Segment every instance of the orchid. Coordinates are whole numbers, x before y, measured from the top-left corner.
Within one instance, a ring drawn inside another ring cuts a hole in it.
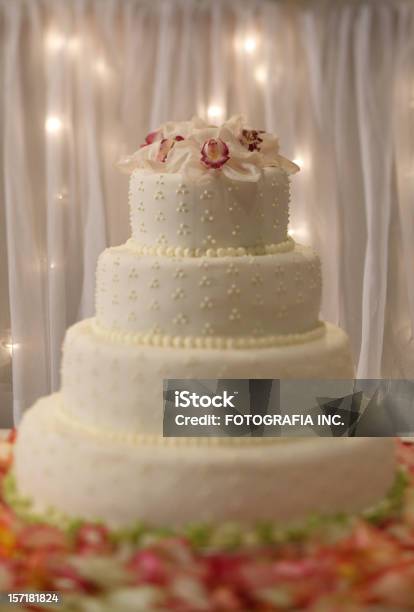
[[[175,144],[176,142],[184,140],[183,136],[178,135],[173,138],[163,138],[160,143],[158,153],[155,159],[160,162],[165,162],[169,153]]]
[[[138,169],[144,172],[181,173],[190,180],[201,180],[209,176],[210,171],[218,171],[228,179],[238,181],[257,181],[265,167],[279,167],[289,174],[297,172],[299,168],[292,162],[279,154],[279,144],[276,137],[262,130],[255,130],[247,126],[244,117],[236,114],[220,126],[214,126],[200,118],[195,117],[189,121],[164,123],[160,128],[148,135],[144,146],[130,156],[122,159],[118,164],[121,170],[130,173]]]
[[[151,144],[156,141],[159,141],[162,137],[160,130],[156,130],[147,134],[145,138],[145,142],[139,146],[141,148]]]
[[[242,129],[241,132],[240,141],[243,146],[247,147],[249,151],[260,150],[263,139],[258,135],[265,133],[262,129],[261,131],[246,129]]]
[[[202,147],[201,152],[201,160],[205,166],[209,168],[218,169],[222,167],[230,158],[229,152],[229,148],[223,140],[211,138],[205,141]]]

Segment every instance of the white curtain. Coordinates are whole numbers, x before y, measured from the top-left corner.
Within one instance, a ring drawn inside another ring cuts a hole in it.
[[[294,238],[313,245],[322,256],[324,279],[323,317],[344,327],[350,334],[360,377],[414,377],[414,61],[414,3],[408,0],[382,1],[305,2],[249,0],[0,0],[0,181],[6,228],[8,288],[2,287],[2,299],[10,300],[15,418],[38,397],[59,387],[60,348],[67,326],[94,313],[94,272],[98,254],[108,245],[122,242],[128,237],[127,180],[113,166],[121,154],[134,151],[147,131],[167,119],[185,119],[196,113],[218,120],[237,112],[245,113],[252,124],[279,133],[283,153],[297,160],[303,170],[294,181],[291,222]]]

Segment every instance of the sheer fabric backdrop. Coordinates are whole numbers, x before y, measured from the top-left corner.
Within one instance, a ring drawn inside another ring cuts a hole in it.
[[[107,245],[120,243],[128,237],[127,179],[113,165],[122,154],[134,151],[148,130],[169,119],[185,119],[196,113],[218,121],[236,112],[245,113],[252,124],[278,133],[284,153],[301,164],[302,172],[294,179],[291,220],[294,239],[314,245],[322,257],[324,279],[323,317],[344,327],[350,335],[360,377],[414,377],[414,270],[414,3],[409,1],[311,2],[232,0],[70,0],[0,0],[1,162],[2,204],[5,208],[13,358],[15,419],[39,396],[58,388],[61,346],[66,327],[94,312],[94,275],[97,256]]]

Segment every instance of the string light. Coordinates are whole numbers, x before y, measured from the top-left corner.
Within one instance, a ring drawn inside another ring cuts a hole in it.
[[[8,351],[10,355],[12,355],[14,351],[18,349],[20,346],[20,344],[11,342],[12,341],[8,341],[3,343],[4,348]]]
[[[57,116],[56,116],[51,115],[46,118],[45,124],[45,128],[47,132],[47,133],[52,134],[57,133],[62,130],[63,124],[63,123],[61,119]]]
[[[222,117],[224,113],[223,108],[218,105],[210,105],[207,109],[207,115],[210,120],[222,118]]]
[[[253,37],[249,36],[244,39],[243,44],[243,48],[246,53],[252,53],[255,51],[257,44],[256,39]]]
[[[303,241],[309,241],[309,237],[310,239],[308,228],[303,224],[298,226],[290,228],[289,227],[288,234],[289,236],[296,240]]]
[[[70,54],[74,55],[78,54],[79,51],[81,46],[81,42],[79,38],[77,36],[73,36],[68,40],[67,45],[67,49]]]
[[[249,34],[243,37],[236,37],[234,43],[236,50],[245,52],[247,54],[252,54],[256,51],[258,40],[253,34]]]
[[[101,59],[103,58],[99,59],[95,62],[94,67],[95,70],[99,76],[104,77],[108,74],[108,69],[107,65],[103,59]]]
[[[292,161],[303,171],[303,170],[308,171],[311,166],[311,158],[309,154],[301,153],[301,154],[296,154]]]
[[[302,157],[298,156],[299,157],[296,157],[292,160],[293,162],[294,163],[302,169],[303,169],[304,165],[304,161]]]
[[[254,76],[257,82],[261,84],[263,84],[267,82],[268,76],[268,72],[266,67],[264,66],[258,66],[254,72]]]
[[[56,53],[63,50],[67,50],[68,54],[73,56],[78,54],[80,50],[81,46],[81,39],[77,36],[72,36],[68,38],[63,34],[57,30],[53,29],[50,30],[45,39],[45,44],[48,51],[52,53]]]
[[[68,193],[67,188],[62,186],[61,190],[57,192],[55,196],[57,200],[62,202],[66,200],[68,196]]]
[[[47,49],[52,52],[57,52],[61,50],[65,46],[66,40],[64,36],[59,31],[55,30],[50,30],[45,39]]]

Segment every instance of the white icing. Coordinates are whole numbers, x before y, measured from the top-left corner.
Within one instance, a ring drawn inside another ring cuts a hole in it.
[[[69,515],[89,520],[100,519],[112,527],[128,526],[139,520],[154,526],[178,526],[194,522],[240,521],[247,524],[267,520],[278,522],[296,521],[316,511],[323,514],[358,511],[375,503],[386,494],[393,481],[395,464],[393,440],[380,438],[319,439],[292,443],[275,442],[266,444],[209,448],[201,445],[172,446],[160,440],[156,445],[145,444],[133,445],[84,432],[59,418],[56,408],[58,400],[56,395],[39,401],[23,418],[15,451],[15,472],[19,493],[34,499],[36,511],[52,507]]]
[[[131,175],[129,196],[130,218],[133,241],[141,246],[173,253],[175,249],[203,252],[210,250],[214,253],[219,249],[264,249],[265,245],[274,245],[287,240],[290,192],[288,175],[280,168],[267,168],[262,171],[258,180],[241,185],[219,174],[208,175],[203,181],[186,181],[181,174],[148,174],[137,170]]]
[[[68,329],[64,345],[62,369],[62,395],[66,411],[85,424],[102,429],[161,435],[163,402],[162,395],[164,379],[206,379],[227,378],[231,379],[264,378],[304,379],[311,378],[353,378],[352,360],[347,336],[343,331],[329,324],[325,324],[326,332],[310,342],[256,349],[244,348],[224,351],[200,347],[190,348],[158,347],[113,340],[106,335],[96,336],[94,320],[86,320]]]
[[[181,258],[218,257],[242,257],[248,255],[265,255],[281,253],[292,251],[295,247],[295,243],[289,236],[285,241],[275,244],[268,244],[251,247],[230,247],[208,248],[199,248],[193,249],[181,247],[152,246],[143,246],[130,239],[126,242],[124,246],[137,255]]]
[[[231,258],[179,258],[139,256],[127,246],[106,249],[100,257],[97,270],[96,306],[97,320],[101,328],[111,331],[113,337],[129,339],[131,335],[140,343],[183,346],[203,346],[220,348],[246,346],[268,346],[308,340],[306,334],[317,326],[321,292],[320,260],[311,248],[296,245],[292,251],[272,255]],[[280,334],[293,337],[279,338]]]
[[[113,441],[134,446],[169,446],[173,447],[182,446],[196,446],[209,447],[214,446],[231,447],[250,446],[254,445],[265,446],[269,444],[275,444],[275,439],[268,437],[259,438],[229,437],[161,437],[160,435],[125,431],[119,431],[115,429],[107,429],[90,425],[81,420],[76,419],[73,415],[67,412],[61,394],[58,393],[54,394],[56,407],[55,412],[56,419],[65,426],[84,435],[88,435],[103,440]],[[281,438],[280,443],[287,442],[287,438]]]
[[[217,349],[225,350],[252,349],[272,347],[284,347],[297,344],[303,344],[321,337],[325,332],[325,322],[319,322],[310,330],[301,333],[258,336],[225,337],[215,336],[171,336],[162,334],[159,327],[146,334],[133,334],[119,330],[104,328],[95,320],[92,325],[94,331],[97,335],[112,341],[127,344],[148,346],[182,348]],[[172,321],[182,326],[188,323],[188,319],[180,313]],[[241,317],[237,308],[232,308],[229,317],[230,321],[238,321]],[[210,324],[206,322],[204,329],[212,331]],[[128,317],[130,322],[135,322],[135,318]],[[262,327],[257,329],[262,332]]]

